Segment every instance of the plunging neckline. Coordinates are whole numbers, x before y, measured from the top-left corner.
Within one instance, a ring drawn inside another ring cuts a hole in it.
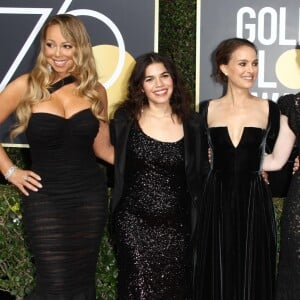
[[[206,107],[206,118],[205,123],[206,121],[206,126],[208,129],[217,128],[222,128],[226,129],[226,132],[229,140],[231,144],[234,149],[237,149],[241,143],[242,140],[244,136],[245,129],[254,128],[261,130],[267,130],[268,126],[269,128],[270,118],[270,104],[268,101],[268,116],[267,127],[265,128],[258,127],[252,126],[243,126],[241,136],[240,134],[240,138],[237,144],[234,144],[232,139],[230,133],[228,126],[216,126],[208,127],[207,116],[208,118],[208,109],[211,99],[208,103],[208,104]]]
[[[216,126],[212,127],[208,127],[209,130],[211,130],[220,128],[225,129],[227,137],[231,145],[234,149],[238,149],[243,140],[245,133],[246,130],[251,129],[255,129],[263,131],[268,130],[265,128],[263,128],[251,126],[245,126],[243,127],[241,135],[238,143],[235,145],[232,140],[230,136],[230,135],[229,131],[228,126]]]

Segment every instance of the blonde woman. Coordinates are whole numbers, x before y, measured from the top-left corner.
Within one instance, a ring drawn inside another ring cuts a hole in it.
[[[36,268],[36,290],[25,299],[95,299],[95,272],[100,242],[107,216],[107,202],[105,178],[96,161],[95,155],[112,163],[113,153],[110,143],[106,118],[107,99],[105,90],[99,82],[88,34],[82,22],[75,16],[66,14],[54,16],[48,20],[41,32],[40,49],[35,65],[30,73],[21,76],[10,83],[0,94],[0,122],[2,123],[11,113],[16,112],[18,123],[12,132],[12,136],[25,132],[30,148],[32,165],[30,170],[23,170],[14,165],[4,150],[0,147],[0,168],[5,178],[22,192],[23,196],[22,202],[24,226]]]

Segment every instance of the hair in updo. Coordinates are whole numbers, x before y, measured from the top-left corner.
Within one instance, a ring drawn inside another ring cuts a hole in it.
[[[221,71],[220,66],[223,65],[227,65],[229,62],[231,58],[232,53],[240,47],[243,46],[247,46],[251,48],[257,53],[257,49],[255,45],[253,43],[246,39],[242,38],[238,38],[234,37],[236,38],[230,38],[223,41],[219,44],[214,53],[213,60],[215,66],[215,70],[213,74],[212,75],[215,79],[215,80],[220,82],[223,83],[227,83],[228,79],[226,75]]]

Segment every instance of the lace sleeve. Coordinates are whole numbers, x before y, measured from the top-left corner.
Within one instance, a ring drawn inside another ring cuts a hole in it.
[[[296,136],[298,131],[297,128],[299,128],[300,122],[300,94],[295,95],[293,94],[289,94],[287,95],[282,96],[278,99],[278,103],[281,113],[286,116],[287,116],[289,126]]]

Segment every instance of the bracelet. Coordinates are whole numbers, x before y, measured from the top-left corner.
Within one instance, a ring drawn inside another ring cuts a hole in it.
[[[15,165],[13,165],[13,167],[12,165],[4,175],[4,177],[7,181],[9,179],[18,167]]]

